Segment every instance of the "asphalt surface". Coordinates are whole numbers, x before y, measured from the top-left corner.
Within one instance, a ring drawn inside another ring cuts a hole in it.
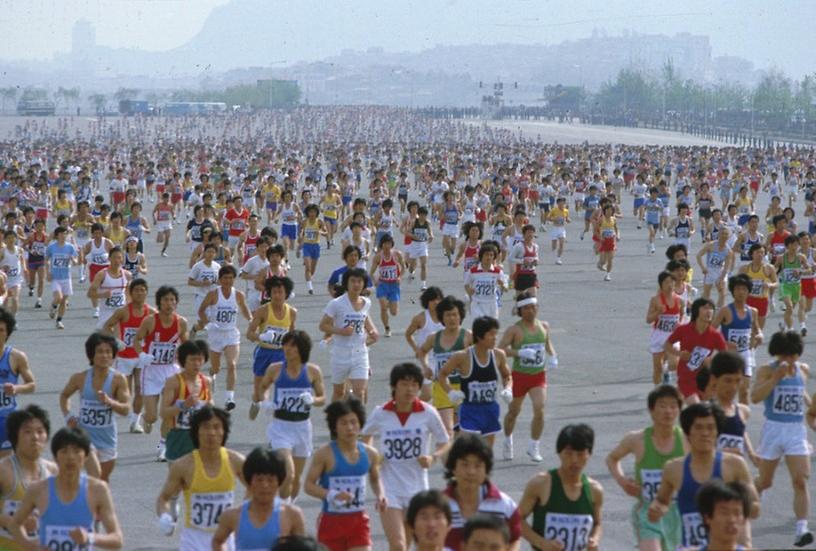
[[[587,422],[596,430],[596,447],[586,471],[605,487],[602,549],[629,549],[635,546],[629,516],[634,501],[619,489],[604,465],[604,457],[627,431],[645,427],[649,422],[645,401],[651,385],[651,360],[647,350],[649,328],[644,321],[648,301],[656,289],[656,275],[666,261],[659,241],[657,255],[647,255],[645,230],[638,231],[628,210],[632,200],[626,199],[621,240],[611,283],[603,281],[603,274],[596,269],[590,241],[579,241],[580,225],[575,220],[568,230],[568,242],[563,266],[555,266],[546,234],[537,238],[542,247],[540,316],[552,324],[552,337],[560,359],[559,370],[551,372],[541,464],[532,464],[524,453],[531,415],[526,405],[517,425],[515,462],[496,461],[491,479],[518,501],[526,483],[536,472],[558,466],[554,445],[557,433],[566,423]],[[65,319],[66,329],[58,332],[44,310],[33,310],[33,299],[24,296],[18,318],[20,326],[10,342],[27,353],[39,385],[36,395],[20,399],[21,404],[35,401],[50,411],[55,429],[62,425],[57,396],[71,373],[88,368],[82,344],[94,326],[89,301],[84,295],[88,284],[78,284],[75,272],[75,295]],[[158,435],[127,434],[127,419],[120,419],[119,459],[111,481],[117,512],[125,532],[126,550],[177,549],[177,538],[161,537],[155,525],[154,502],[167,473],[167,465],[155,462]],[[369,409],[389,398],[388,373],[393,364],[413,358],[403,334],[411,316],[420,311],[418,281],[403,284],[400,313],[391,324],[395,334],[389,339],[384,338],[371,349],[372,380]],[[773,488],[764,495],[762,517],[752,525],[756,548],[789,547],[792,543],[793,521],[789,478],[782,467]],[[181,293],[180,313],[192,320],[192,290],[186,286],[188,249],[180,230],[175,229],[168,259],[159,257],[156,243],[147,239],[150,272],[147,278],[153,291],[160,284],[174,283]],[[244,340],[241,351],[233,429],[228,446],[245,453],[258,445],[265,445],[265,417],[249,423],[247,416],[251,390],[251,345]],[[298,308],[298,326],[318,339],[317,325],[328,299],[324,284],[331,270],[341,265],[338,248],[333,248],[320,258],[314,296],[306,295],[300,260],[292,259],[297,296],[289,302]],[[438,239],[431,246],[429,284],[439,285],[448,293],[463,295],[461,269],[448,268]],[[651,140],[656,132],[644,130],[634,137],[630,128],[624,136],[608,129],[604,135],[593,129],[593,138],[620,141]],[[563,141],[577,129],[541,123],[535,127],[546,139]],[[312,531],[321,503],[302,494],[297,503],[305,512],[308,530]],[[316,447],[327,442],[328,434],[320,408],[313,413]],[[371,505],[374,549],[387,549],[382,529]],[[753,442],[758,442],[762,411],[755,405],[749,428]],[[510,315],[510,300],[504,301],[500,320],[503,328],[516,321]],[[328,351],[315,349],[312,361],[328,367]],[[443,485],[441,467],[432,468],[432,486]],[[661,144],[681,138],[660,132]],[[769,328],[777,324],[779,313],[770,317]],[[498,458],[501,453],[501,436],[494,447]],[[381,330],[377,307],[371,309]],[[766,352],[759,352],[758,362],[768,359]],[[216,397],[219,404],[223,398],[220,386]],[[700,247],[696,235],[693,246]]]

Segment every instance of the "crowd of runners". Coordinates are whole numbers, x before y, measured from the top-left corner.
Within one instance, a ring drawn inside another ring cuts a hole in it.
[[[643,550],[752,548],[751,524],[783,458],[794,494],[790,530],[781,545],[810,546],[808,426],[816,431],[816,406],[807,391],[809,368],[803,361],[808,316],[816,296],[816,156],[812,150],[689,147],[567,146],[526,141],[506,131],[423,118],[405,109],[302,108],[293,112],[220,118],[99,120],[85,134],[66,119],[56,129],[29,121],[0,146],[0,200],[3,216],[3,245],[0,249],[0,385],[0,548],[70,550],[127,548],[111,496],[128,490],[108,485],[117,460],[118,426],[140,435],[169,466],[164,484],[155,488],[157,531],[177,539],[180,550],[373,549],[369,513],[377,511],[390,551],[517,550],[524,540],[537,550],[603,549],[604,487],[584,470],[595,446],[595,431],[585,422],[559,426],[554,442],[542,442],[548,373],[571,361],[560,357],[541,307],[556,288],[540,281],[544,264],[556,270],[580,258],[595,258],[600,286],[614,294],[615,255],[623,223],[638,227],[643,253],[653,264],[654,297],[643,308],[650,328],[626,344],[643,350],[642,379],[656,385],[641,402],[652,424],[626,433],[605,459],[611,477],[633,501],[634,544]],[[72,313],[87,299],[95,326],[83,343],[89,367],[68,377],[58,400],[64,420],[49,419],[25,352],[10,345],[21,308],[53,318],[53,332],[90,321]],[[490,473],[497,460],[543,463],[542,447],[554,447],[559,462],[529,480],[521,495],[509,496]],[[179,239],[190,245],[171,281],[150,281],[149,239],[164,258]],[[245,456],[228,447],[231,426],[247,420],[267,422],[266,439]],[[298,301],[313,294],[327,299],[319,324],[300,323]],[[377,405],[368,400],[371,371],[389,372],[390,400]],[[461,273],[461,287],[442,289],[427,260],[442,255],[451,273]],[[375,365],[370,351],[384,340],[405,352],[396,366]],[[315,498],[323,503],[317,526],[307,526],[298,503]],[[322,410],[332,440],[315,448],[313,425]],[[195,292],[191,319],[176,312],[183,285]],[[340,264],[327,281],[315,279],[320,259]],[[251,402],[236,398],[237,381],[253,379]],[[428,473],[435,463],[443,467],[445,484],[434,490]],[[317,346],[331,350],[329,366],[309,361]],[[406,327],[392,325],[401,308],[417,309]],[[239,365],[241,345],[254,347],[251,365]],[[763,423],[760,441],[748,438],[748,423]],[[516,424],[524,406],[533,411],[529,427]],[[750,420],[751,404],[762,404],[762,421]],[[500,328],[502,310],[518,320]],[[755,360],[758,348],[767,349],[768,363]],[[622,467],[626,457],[634,457],[634,473]],[[518,458],[513,437],[526,441]]]

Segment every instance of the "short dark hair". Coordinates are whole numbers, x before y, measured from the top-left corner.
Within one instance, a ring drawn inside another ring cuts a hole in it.
[[[312,342],[311,338],[307,332],[300,330],[294,330],[286,333],[283,337],[281,342],[282,346],[291,342],[297,347],[302,362],[305,363],[309,361],[311,349],[312,349]]]
[[[16,327],[16,319],[15,315],[5,308],[0,306],[0,323],[5,324],[7,336],[8,339],[14,331]]]
[[[749,491],[745,484],[737,480],[727,483],[720,479],[712,479],[702,484],[697,492],[695,500],[704,522],[706,517],[712,517],[717,503],[726,502],[737,501],[741,503],[744,516],[747,519],[750,513],[752,501]]]
[[[242,469],[242,473],[247,486],[251,483],[253,476],[267,474],[275,477],[279,485],[283,482],[286,477],[286,465],[285,461],[278,451],[259,446],[253,449],[246,457]]]
[[[424,379],[421,368],[415,363],[411,362],[397,363],[392,369],[390,373],[390,385],[393,392],[398,382],[402,380],[412,380],[417,382],[421,387]]]
[[[51,449],[52,455],[56,458],[59,451],[69,446],[74,446],[83,450],[86,455],[90,454],[91,448],[91,442],[88,434],[82,427],[64,427],[56,432],[51,440]]]
[[[683,244],[674,244],[667,247],[665,254],[669,261],[674,260],[674,257],[677,252],[682,250],[687,256],[688,252],[687,247]]]
[[[310,536],[289,535],[279,538],[272,548],[272,551],[328,551],[328,548]]]
[[[703,297],[699,297],[692,303],[691,310],[691,321],[694,322],[696,321],[702,308],[708,306],[714,308],[715,306],[713,302],[709,299]]]
[[[30,404],[24,408],[16,410],[10,413],[5,421],[7,436],[11,444],[12,450],[16,450],[20,430],[25,423],[34,420],[39,420],[43,425],[47,435],[50,435],[50,419],[47,411],[35,404]]]
[[[178,346],[176,353],[179,365],[183,368],[189,356],[198,355],[202,355],[205,362],[209,360],[210,351],[208,343],[203,340],[188,340]]]
[[[97,347],[102,344],[110,345],[114,358],[119,350],[119,346],[116,338],[109,334],[97,331],[91,334],[85,341],[85,348],[86,356],[90,363],[93,364],[93,360]]]
[[[681,427],[685,435],[688,436],[695,420],[699,418],[714,417],[716,424],[718,434],[722,432],[725,421],[725,415],[722,408],[718,404],[708,401],[688,405],[680,414],[680,421]]]
[[[274,275],[265,279],[264,288],[267,294],[270,294],[272,289],[278,287],[284,287],[287,300],[294,288],[294,282],[287,276],[280,276]]]
[[[130,281],[127,289],[131,292],[137,287],[141,286],[148,290],[148,285],[146,280],[142,278],[136,278]]]
[[[733,296],[736,287],[741,286],[745,287],[749,292],[752,288],[752,281],[749,275],[742,273],[744,274],[738,274],[729,278],[728,283],[728,287],[729,291]]]
[[[771,356],[788,355],[794,355],[801,356],[804,350],[804,346],[801,335],[794,331],[788,331],[784,332],[780,331],[773,334],[768,345],[768,351]]]
[[[714,355],[710,364],[710,372],[712,376],[717,377],[730,374],[742,374],[745,370],[745,362],[743,358],[739,353],[731,351],[722,351]]]
[[[355,267],[348,269],[343,273],[341,283],[344,289],[348,289],[348,283],[351,278],[358,278],[362,280],[364,285],[368,282],[368,274],[364,269]]]
[[[647,402],[648,408],[651,412],[655,408],[657,401],[662,398],[672,398],[676,400],[678,404],[678,407],[682,408],[683,402],[683,398],[681,393],[675,386],[667,384],[661,384],[653,389],[648,395]]]
[[[337,437],[336,425],[339,418],[351,413],[356,414],[361,428],[365,425],[366,417],[365,405],[358,399],[353,397],[349,397],[341,400],[335,401],[325,408],[325,413],[327,422],[330,432],[331,439],[336,441]]]
[[[229,412],[217,407],[208,404],[195,411],[191,417],[190,424],[190,436],[195,449],[199,449],[199,438],[198,433],[200,425],[214,418],[220,419],[223,426],[224,436],[221,444],[223,447],[226,443],[230,432],[231,421]]]
[[[428,309],[430,302],[436,299],[442,299],[444,296],[444,294],[440,287],[435,286],[431,286],[426,289],[421,293],[420,297],[420,301],[423,309]]]
[[[460,316],[460,321],[465,319],[465,303],[453,295],[449,295],[445,297],[437,304],[436,308],[437,318],[441,324],[445,313],[450,310],[457,309]]]
[[[568,447],[575,451],[582,451],[587,450],[591,455],[594,445],[594,430],[588,425],[583,422],[578,424],[570,424],[562,428],[557,438],[556,445],[556,451],[559,453]]]
[[[418,492],[410,500],[406,513],[406,522],[409,527],[413,528],[418,513],[422,510],[429,507],[434,508],[442,512],[445,516],[449,526],[452,522],[452,513],[449,502],[444,493],[437,489],[431,489]]]
[[[506,521],[496,515],[482,513],[478,513],[467,519],[465,523],[463,533],[463,541],[467,543],[477,530],[488,530],[496,532],[500,534],[505,545],[510,543],[510,536],[508,527]]]
[[[231,275],[236,278],[237,274],[237,271],[235,267],[231,265],[227,264],[220,267],[218,274],[218,279],[226,275]]]
[[[160,305],[162,298],[167,295],[173,295],[178,303],[179,299],[179,294],[177,290],[172,286],[162,285],[156,292],[155,298],[157,306]]]
[[[473,433],[464,433],[455,439],[446,459],[445,464],[445,478],[450,481],[454,478],[454,472],[457,461],[464,458],[469,455],[474,455],[485,464],[486,474],[489,476],[492,470],[493,464],[493,454],[492,450],[481,437]]]
[[[477,342],[484,338],[486,334],[492,330],[499,330],[499,323],[497,319],[489,316],[480,316],[473,321],[472,326],[473,342]]]
[[[343,251],[342,256],[343,260],[346,260],[349,255],[356,252],[360,258],[362,256],[362,252],[360,248],[355,245],[350,244],[345,247]]]

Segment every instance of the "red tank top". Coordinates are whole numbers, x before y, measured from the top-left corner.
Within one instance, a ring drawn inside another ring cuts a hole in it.
[[[117,355],[121,358],[130,359],[134,359],[138,357],[137,353],[133,347],[134,338],[143,320],[147,317],[148,311],[147,307],[143,305],[143,311],[141,316],[134,315],[132,304],[128,304],[128,319],[119,325],[120,338],[127,346]]]
[[[681,313],[683,306],[683,301],[681,297],[675,293],[672,293],[672,299],[673,305],[669,305],[662,294],[659,295],[660,301],[665,308],[665,312],[659,314],[653,325],[655,329],[666,332],[671,333],[679,323],[681,318]]]
[[[399,266],[393,254],[389,259],[382,258],[378,267],[379,273],[379,282],[386,283],[397,283],[400,273]]]
[[[249,211],[244,208],[240,214],[234,209],[230,209],[226,214],[225,217],[229,224],[229,236],[238,237],[245,231],[247,221],[249,217]]]
[[[247,234],[244,244],[244,253],[243,262],[246,263],[255,253],[260,234],[253,237]]]
[[[477,244],[474,246],[469,245],[466,241],[464,252],[464,258],[463,267],[465,272],[467,272],[478,264],[478,255],[480,247],[480,242],[477,241]]]
[[[154,316],[154,331],[147,335],[143,349],[146,349],[154,358],[153,365],[171,365],[175,362],[176,348],[181,342],[179,331],[179,318],[177,314],[173,314],[173,320],[169,327],[163,327],[158,312]]]
[[[521,263],[517,264],[517,274],[536,274],[536,266],[534,262],[537,258],[536,249],[534,245],[529,248],[525,245],[523,245],[524,248],[523,259]]]

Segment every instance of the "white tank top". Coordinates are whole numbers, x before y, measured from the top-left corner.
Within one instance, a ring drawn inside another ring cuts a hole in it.
[[[104,266],[109,264],[109,256],[108,252],[105,248],[103,239],[101,246],[97,247],[93,241],[91,241],[91,246],[88,257],[89,263],[95,265],[100,265]]]
[[[417,336],[416,341],[419,346],[422,346],[429,336],[445,328],[442,323],[433,321],[428,310],[425,310],[425,318],[424,325],[415,332]]]
[[[103,310],[112,312],[117,309],[124,306],[126,302],[126,296],[125,292],[127,284],[124,270],[121,271],[121,276],[117,278],[112,277],[106,269],[104,273],[104,278],[100,287],[101,291],[111,291],[111,296],[106,298],[102,301],[100,310]]]
[[[21,267],[19,253],[19,249],[13,252],[13,253],[7,249],[5,249],[2,261],[0,261],[0,267],[6,272],[9,282],[12,282],[21,277]]]
[[[223,296],[223,291],[220,287],[216,289],[218,299],[215,305],[211,307],[212,314],[209,318],[211,323],[215,329],[222,330],[230,330],[237,329],[237,316],[238,310],[236,296],[236,290],[232,288],[229,298]]]

